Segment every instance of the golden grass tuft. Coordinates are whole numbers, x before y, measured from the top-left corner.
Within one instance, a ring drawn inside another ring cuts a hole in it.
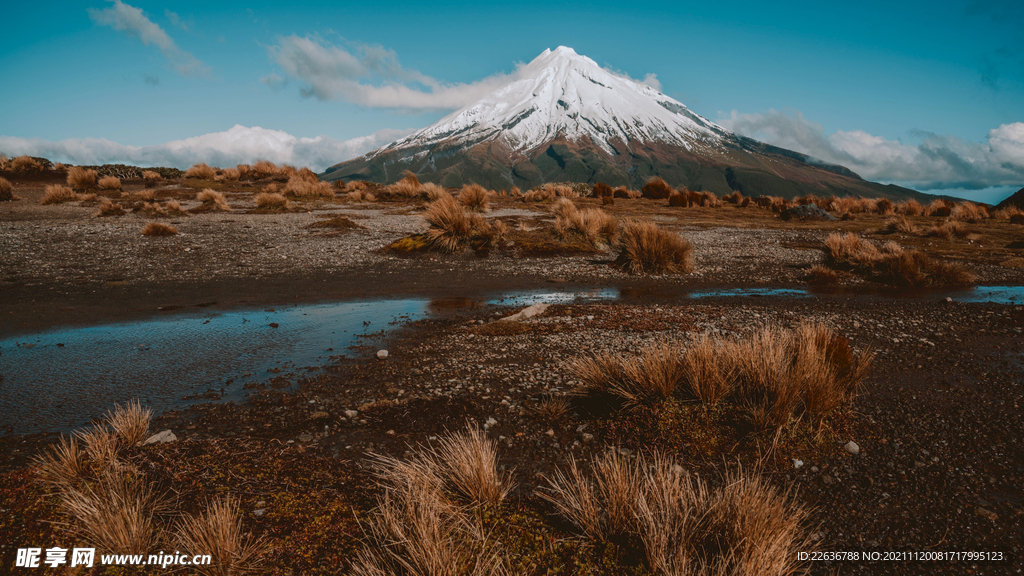
[[[193,165],[185,171],[184,176],[186,178],[190,178],[208,180],[214,180],[217,174],[216,169],[204,163],[199,163]]]
[[[122,554],[146,554],[154,550],[160,541],[158,516],[168,511],[168,500],[156,491],[151,483],[121,468],[113,468],[103,473],[97,481],[80,487],[64,487],[58,494],[58,510],[71,519],[70,526],[84,541],[107,553]]]
[[[329,183],[317,180],[311,181],[299,175],[291,176],[284,188],[284,193],[299,199],[326,198],[335,198],[335,192]]]
[[[345,197],[348,201],[357,202],[375,202],[377,197],[373,194],[364,190],[356,190],[348,193]]]
[[[522,197],[523,202],[540,202],[552,200],[555,198],[554,191],[546,187],[528,190]]]
[[[969,233],[967,227],[960,221],[952,218],[948,218],[942,222],[934,225],[928,233],[929,236],[937,237],[949,240],[953,238],[965,238]]]
[[[261,539],[246,535],[243,531],[242,519],[237,502],[229,496],[217,499],[199,516],[186,516],[179,525],[175,539],[178,546],[189,555],[201,555],[208,554],[212,556],[212,563],[208,565],[192,566],[195,571],[206,576],[231,576],[257,572],[261,566],[266,547]]]
[[[567,397],[563,396],[549,395],[540,400],[533,409],[533,413],[540,419],[547,422],[552,422],[559,423],[569,416],[571,409],[571,403]],[[506,322],[491,323],[493,324],[504,325],[511,325],[519,329],[523,327],[522,323]]]
[[[241,177],[241,172],[236,168],[227,168],[222,170],[221,174],[225,181],[233,182],[237,182]]]
[[[653,199],[667,199],[675,190],[670,186],[661,178],[656,176],[649,178],[642,188],[641,193],[644,198]]]
[[[579,210],[569,198],[559,198],[550,211],[556,215],[555,230],[562,237],[576,235],[587,242],[592,246],[597,247],[603,242],[611,246],[618,240],[619,230],[618,222],[615,217],[598,208],[586,208]]]
[[[466,208],[474,212],[487,212],[490,210],[489,203],[489,194],[487,190],[481,186],[476,184],[470,184],[462,188],[459,194],[458,199]]]
[[[259,208],[274,210],[286,210],[290,209],[290,202],[283,194],[263,192],[256,195],[255,200],[256,206]]]
[[[35,463],[38,468],[37,474],[40,481],[60,489],[65,486],[71,486],[91,473],[92,468],[88,457],[77,435],[66,436],[62,435],[59,440],[35,459]]]
[[[408,462],[384,455],[374,457],[378,477],[386,490],[368,519],[366,534],[368,544],[357,556],[351,568],[353,574],[365,576],[439,574],[478,576],[498,576],[506,573],[500,551],[484,532],[480,513],[468,513],[482,506],[497,506],[511,488],[510,475],[498,472],[494,445],[479,431],[469,427],[465,433],[442,437],[437,447],[417,451]],[[458,504],[456,497],[470,505],[470,510]]]
[[[15,172],[29,172],[42,171],[43,167],[41,163],[29,156],[24,155],[13,158],[10,163],[11,170]]]
[[[936,199],[929,204],[925,209],[924,213],[926,216],[939,217],[947,217],[951,215],[953,206],[952,202],[942,199]]]
[[[833,269],[821,264],[815,264],[808,270],[808,281],[811,285],[820,286],[825,286],[837,284],[840,279],[839,274]]]
[[[661,229],[654,223],[645,221],[639,222],[632,221],[625,224],[621,233],[621,243],[622,249],[616,262],[618,266],[633,274],[648,273],[660,274],[671,273],[687,273],[693,271],[693,248],[689,241],[680,235]]]
[[[143,202],[141,209],[141,211],[152,217],[164,217],[168,215],[166,210],[157,202]]]
[[[177,228],[169,224],[157,222],[150,222],[142,229],[142,234],[146,236],[153,236],[157,237],[162,236],[172,236],[178,234]]]
[[[15,197],[13,193],[13,186],[11,182],[5,178],[0,177],[0,201],[13,201]]]
[[[121,190],[122,186],[120,179],[114,176],[106,176],[99,179],[97,185],[97,189],[110,191],[115,190]]]
[[[971,202],[965,201],[957,204],[952,208],[950,217],[971,223],[977,223],[985,220],[989,218],[988,210],[984,206]]]
[[[426,183],[421,186],[421,196],[430,201],[436,200],[447,193],[443,187],[434,183]]]
[[[144,183],[147,188],[154,186],[161,182],[163,179],[161,175],[157,172],[153,171],[142,171],[142,178],[144,179]]]
[[[909,199],[896,205],[896,213],[906,216],[919,216],[923,214],[925,210],[921,203],[915,200]]]
[[[79,190],[85,190],[96,187],[98,176],[97,170],[86,169],[79,166],[75,166],[69,169],[67,176],[67,184],[74,189]]]
[[[890,233],[901,233],[915,235],[919,233],[919,229],[904,216],[900,215],[887,219],[885,223],[884,231]]]
[[[115,203],[111,200],[107,198],[101,198],[99,204],[99,211],[94,215],[98,217],[119,216],[126,214],[121,204]]]
[[[596,198],[600,198],[613,196],[614,193],[612,188],[608,185],[602,182],[598,182],[594,184],[591,193],[591,197]]]
[[[462,204],[449,194],[444,194],[435,201],[429,204],[423,216],[430,226],[427,232],[427,237],[430,244],[434,249],[444,252],[456,252],[475,238],[479,237],[484,238],[494,233],[489,223],[478,214],[467,214]]]
[[[41,201],[41,205],[46,205],[57,204],[70,201],[78,200],[78,195],[69,187],[58,185],[48,185],[45,189],[43,197]]]
[[[281,168],[272,162],[265,160],[259,160],[251,166],[250,173],[257,179],[261,179],[273,177],[281,173]]]
[[[148,437],[149,427],[152,417],[152,411],[147,408],[143,408],[138,400],[132,400],[123,405],[115,405],[114,410],[107,413],[106,420],[118,438],[123,444],[132,445],[140,443]]]
[[[139,199],[150,202],[154,201],[156,197],[155,191],[151,190],[143,190],[136,193],[136,195]]]
[[[674,191],[669,194],[668,198],[670,207],[689,207],[689,202],[686,194],[676,191]]]
[[[241,164],[237,164],[235,169],[239,172],[239,178],[242,179],[249,177],[251,175],[252,169],[251,165],[243,163]]]
[[[203,204],[197,208],[206,211],[231,211],[231,208],[228,204],[224,194],[215,191],[211,189],[204,189],[198,193],[195,199]]]
[[[894,286],[910,288],[939,287],[959,287],[971,285],[977,278],[960,264],[935,260],[924,253],[913,249],[906,249],[893,242],[888,242],[880,249],[872,243],[853,234],[832,233],[825,240],[825,263],[831,268],[856,272]]]

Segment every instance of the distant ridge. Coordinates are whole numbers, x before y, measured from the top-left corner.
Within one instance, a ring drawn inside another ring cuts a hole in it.
[[[1024,209],[1024,188],[1022,188],[999,203],[996,207],[998,209],[1007,207],[1012,205],[1022,209]]]
[[[733,133],[689,110],[686,106],[651,87],[610,72],[568,47],[545,51],[517,72],[516,79],[476,102],[400,140],[355,159],[331,166],[321,176],[324,180],[363,179],[387,184],[398,180],[409,169],[423,181],[450,186],[477,183],[493,189],[528,188],[551,181],[596,182],[639,188],[650,176],[661,176],[671,185],[725,194],[737,189],[747,195],[772,195],[790,198],[804,194],[929,199],[933,197],[902,187],[865,181],[849,169]]]

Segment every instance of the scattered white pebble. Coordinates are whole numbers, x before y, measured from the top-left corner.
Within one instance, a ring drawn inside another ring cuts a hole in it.
[[[860,448],[854,441],[849,441],[844,447],[848,452],[854,455],[859,454]]]

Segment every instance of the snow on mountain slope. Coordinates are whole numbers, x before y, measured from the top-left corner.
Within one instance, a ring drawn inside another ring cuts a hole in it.
[[[499,141],[512,152],[526,153],[560,135],[572,141],[588,137],[605,151],[614,155],[613,141],[663,142],[706,154],[721,149],[721,142],[732,137],[730,132],[689,110],[681,103],[650,87],[606,71],[589,58],[579,55],[571,48],[561,46],[554,50],[546,50],[531,62],[518,70],[515,80],[475,103],[443,118],[436,123],[367,156],[404,149],[420,149],[440,143],[469,146],[486,141]]]

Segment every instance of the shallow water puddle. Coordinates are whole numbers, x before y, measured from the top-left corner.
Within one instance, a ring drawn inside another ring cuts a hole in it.
[[[488,305],[525,306],[540,302],[553,304],[580,301],[629,301],[653,295],[626,289],[598,288],[526,291],[473,298],[370,300],[230,311],[221,313],[197,312],[179,313],[145,321],[60,329],[0,340],[0,434],[64,431],[80,426],[121,402],[134,398],[158,412],[212,399],[241,400],[247,383],[266,382],[278,375],[331,363],[331,356],[371,355],[386,339],[390,331],[408,322],[452,310],[481,308]],[[797,298],[815,296],[806,290],[757,288],[657,294],[662,297],[683,300],[713,297],[764,297]],[[938,299],[948,295],[958,302],[1024,303],[1024,286],[980,288],[925,296]]]

